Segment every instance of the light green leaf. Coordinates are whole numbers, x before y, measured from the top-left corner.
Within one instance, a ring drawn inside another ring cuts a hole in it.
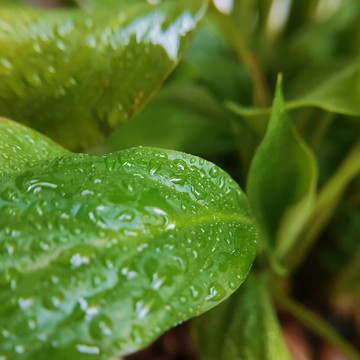
[[[360,116],[360,64],[357,60],[357,62],[342,69],[338,69],[334,72],[325,74],[317,69],[318,75],[314,72],[305,74],[302,83],[306,82],[306,86],[303,86],[300,92],[291,100],[287,104],[289,109],[292,109],[307,106],[312,106],[321,108],[327,111],[348,115]]]
[[[283,340],[280,329],[270,296],[268,287],[263,277],[253,271],[249,276],[243,286],[224,303],[199,318],[194,320],[195,327],[194,334],[199,355],[201,360],[287,360],[291,359]]]
[[[206,1],[198,0],[185,0],[183,1],[170,1],[154,6],[147,3],[137,3],[117,11],[101,11],[90,13],[78,9],[55,11],[26,8],[2,8],[0,15],[0,41],[1,45],[0,66],[0,115],[13,118],[42,132],[67,148],[74,150],[80,150],[100,142],[135,115],[155,92],[169,72],[175,67],[197,28],[206,10]]]
[[[253,159],[248,176],[247,187],[249,200],[259,227],[263,244],[271,257],[283,258],[293,245],[309,214],[312,207],[317,177],[317,170],[314,158],[310,150],[297,134],[291,122],[283,100],[281,85],[281,77],[279,77],[271,117],[266,134]]]
[[[105,359],[134,351],[148,344],[166,330],[178,323],[212,308],[231,294],[244,281],[256,254],[256,233],[246,197],[231,177],[213,164],[197,157],[178,152],[151,148],[135,148],[103,156],[68,153],[42,136],[14,122],[1,120],[0,125],[0,152],[2,156],[0,186],[0,352],[8,360],[24,360]],[[19,138],[18,146],[7,142]]]
[[[139,145],[159,147],[184,151],[197,154],[213,154],[235,148],[235,142],[229,117],[217,101],[206,88],[192,83],[177,83],[164,86],[150,103],[129,123],[110,139],[106,144],[112,149],[117,150]]]
[[[152,2],[145,0],[66,0],[70,5],[74,5],[84,9],[91,10],[97,10],[110,9],[115,10],[113,9],[118,9],[125,6],[125,7],[131,4],[140,3],[152,3]],[[154,4],[156,4],[160,2],[161,1],[155,1]],[[165,1],[169,1],[167,0],[163,0],[163,2]]]
[[[11,171],[21,171],[32,163],[58,156],[70,153],[56,144],[46,137],[29,128],[24,131],[24,126],[0,117],[0,177],[3,177]]]
[[[271,108],[267,108],[251,107],[243,106],[239,104],[237,104],[231,101],[226,101],[225,106],[231,111],[236,114],[241,116],[248,117],[262,116],[269,115],[271,112]]]
[[[289,92],[290,98],[286,103],[287,109],[290,110],[306,107],[316,107],[330,112],[354,116],[360,116],[360,64],[358,60],[355,64],[353,63],[344,67],[339,72],[339,63],[335,63],[336,67],[331,64],[327,66],[309,68],[299,75],[295,82],[291,84]],[[266,115],[272,111],[268,108],[259,108],[243,106],[228,100],[226,104],[229,110],[240,116],[251,116]]]

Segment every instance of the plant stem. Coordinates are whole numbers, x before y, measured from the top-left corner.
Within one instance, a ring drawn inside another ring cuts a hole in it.
[[[335,114],[330,112],[324,112],[323,115],[319,120],[315,128],[310,139],[309,143],[312,149],[314,150],[318,149],[324,134],[329,127],[333,121],[335,117]]]
[[[262,32],[266,30],[269,16],[271,8],[273,4],[273,0],[257,0],[258,7],[259,11],[259,23],[260,31]]]
[[[356,280],[360,273],[360,246],[350,261],[344,268],[336,278],[334,284],[332,288],[334,293],[339,294],[353,293],[360,290],[359,285],[356,290]]]
[[[297,319],[305,326],[327,342],[335,346],[346,356],[353,360],[360,360],[360,354],[350,343],[343,338],[326,322],[316,314],[301,304],[281,293],[282,292],[275,291],[273,295],[276,303],[282,309],[293,315]]]
[[[331,218],[347,186],[360,172],[360,142],[357,142],[329,181],[324,185],[317,198],[312,214],[311,214],[298,243],[292,251],[287,255],[286,266],[289,270],[293,270],[298,267],[306,256],[308,252],[314,244],[320,233]]]
[[[261,107],[266,107],[270,106],[270,102],[269,95],[264,75],[261,68],[260,64],[255,53],[251,52],[248,48],[245,40],[235,25],[230,16],[223,14],[215,9],[214,11],[217,17],[220,24],[221,28],[224,32],[232,45],[233,46],[239,60],[243,63],[250,73],[253,80],[255,92],[258,100]]]
[[[294,33],[298,28],[302,26],[310,20],[315,11],[317,6],[318,6],[319,0],[292,0],[289,14],[288,19],[286,25],[285,33],[288,35]]]

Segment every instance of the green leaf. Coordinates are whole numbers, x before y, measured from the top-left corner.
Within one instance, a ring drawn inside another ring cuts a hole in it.
[[[253,271],[249,276],[243,286],[225,302],[208,313],[195,320],[195,329],[194,334],[200,359],[207,360],[216,360],[220,359],[229,360],[287,360],[291,359],[283,340],[275,312],[272,303],[267,284],[261,276]]]
[[[306,82],[294,99],[288,102],[288,107],[292,109],[307,106],[313,106],[321,108],[327,111],[348,115],[360,116],[360,62],[356,62],[339,71],[338,67],[335,72],[325,74],[317,69],[317,74],[313,71],[304,74],[303,79],[297,80],[303,84]]]
[[[290,110],[306,107],[316,107],[330,112],[354,116],[360,116],[360,61],[341,67],[341,72],[339,68],[344,62],[338,62],[333,65],[310,67],[302,72],[289,88],[290,99],[286,103],[287,108]],[[243,116],[255,116],[269,113],[272,110],[268,108],[258,108],[239,105],[229,100],[227,104],[228,109],[237,114]]]
[[[169,72],[174,68],[190,41],[206,10],[206,1],[198,0],[186,0],[181,2],[168,1],[155,6],[146,3],[137,3],[117,11],[100,11],[89,13],[78,9],[55,11],[26,8],[2,8],[0,15],[0,39],[1,45],[0,68],[0,115],[16,119],[44,133],[67,148],[74,150],[81,150],[100,142],[135,115],[155,92]]]
[[[236,101],[239,99],[247,103],[251,103],[251,93],[248,89],[252,87],[252,80],[247,70],[240,64],[232,47],[224,37],[223,30],[216,20],[212,17],[210,12],[204,19],[200,30],[196,34],[183,60],[175,71],[174,76],[178,75],[184,79],[184,68],[189,68],[192,73],[194,80],[207,86],[217,98],[221,101],[225,99]]]
[[[254,212],[264,246],[271,257],[275,256],[279,259],[285,256],[294,243],[307,218],[312,207],[317,177],[317,170],[314,158],[310,150],[297,134],[291,122],[283,100],[281,85],[281,77],[279,77],[271,117],[266,134],[253,159],[248,176],[247,188],[250,203]]]
[[[182,321],[208,310],[230,295],[245,280],[255,256],[257,236],[246,197],[230,176],[213,164],[197,157],[178,152],[151,148],[135,148],[103,156],[65,153],[62,149],[31,130],[10,121],[0,121],[0,152],[6,156],[1,164],[0,193],[0,353],[8,359],[24,360],[105,359],[134,351],[148,344],[166,330]],[[20,138],[19,145],[8,146],[7,141]],[[21,170],[26,158],[32,161]]]
[[[112,10],[117,9],[121,9],[119,8],[129,6],[130,4],[139,3],[146,3],[147,1],[148,0],[65,0],[71,5],[75,5],[81,8],[89,10],[93,10],[112,9]],[[159,1],[154,1],[155,4],[161,2]],[[168,0],[163,0],[163,2],[166,1],[170,1]],[[151,3],[151,1],[148,1],[148,3]]]
[[[301,241],[294,248],[291,255],[287,260],[287,267],[293,269],[299,266],[318,238],[321,232],[331,219],[336,209],[343,197],[346,189],[349,185],[360,173],[360,143],[358,140],[354,145],[348,154],[342,162],[336,171],[320,190],[310,215],[301,235]]]
[[[0,176],[3,177],[11,171],[20,171],[24,169],[32,163],[58,156],[68,154],[68,151],[57,145],[46,137],[29,128],[24,131],[24,126],[0,117],[0,171]]]
[[[114,150],[142,145],[159,147],[184,151],[197,154],[213,154],[235,148],[235,140],[232,132],[231,121],[219,103],[206,88],[192,83],[177,83],[164,86],[150,103],[129,123],[115,135],[107,141],[107,145]]]

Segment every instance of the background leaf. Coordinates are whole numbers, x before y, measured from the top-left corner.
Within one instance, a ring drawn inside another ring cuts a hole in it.
[[[260,274],[252,271],[243,286],[224,303],[204,315],[193,321],[195,325],[194,335],[200,359],[207,360],[216,360],[220,359],[233,360],[289,360],[290,356],[285,346],[266,282]]]
[[[305,222],[312,206],[317,176],[316,164],[311,151],[296,133],[292,125],[282,96],[281,80],[279,76],[271,117],[266,134],[254,157],[249,171],[247,187],[249,199],[260,230],[262,240],[266,249],[280,257],[284,256],[295,242],[298,234]]]
[[[292,85],[297,87],[297,93],[295,97],[287,103],[288,108],[295,108],[307,106],[313,106],[321,108],[328,111],[347,115],[360,116],[360,64],[357,62],[342,68],[340,72],[337,66],[335,71],[329,73],[329,68],[327,73],[324,74],[324,70],[318,68],[308,69],[301,80],[299,78],[297,85]]]
[[[0,13],[0,40],[2,47],[0,62],[0,115],[16,119],[46,134],[67,148],[74,150],[81,150],[102,141],[106,137],[136,114],[157,89],[170,71],[174,68],[185,49],[205,12],[205,2],[185,0],[180,2],[169,1],[153,6],[147,3],[134,4],[118,11],[104,11],[89,13],[79,10],[64,10],[54,11],[25,8],[3,8]]]
[[[214,154],[234,148],[235,143],[230,120],[217,100],[206,88],[190,83],[181,83],[165,85],[154,98],[135,118],[116,134],[109,139],[106,143],[111,149],[116,150],[142,145],[159,147],[184,151],[197,154]]]
[[[148,344],[164,331],[182,321],[208,310],[230,295],[244,281],[256,254],[256,234],[247,200],[237,184],[223,171],[214,165],[200,158],[173,151],[150,148],[135,148],[103,156],[76,154],[63,155],[63,150],[33,131],[13,122],[1,120],[0,137],[1,150],[14,171],[6,172],[0,179],[0,330],[0,353],[10,359],[103,359],[131,352]],[[32,143],[33,161],[38,159],[37,151],[46,150],[48,159],[33,162],[21,170],[24,158],[18,156],[27,143]],[[21,140],[16,152],[6,144],[10,137]]]

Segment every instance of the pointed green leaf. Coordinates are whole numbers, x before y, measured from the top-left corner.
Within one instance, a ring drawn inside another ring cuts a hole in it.
[[[182,321],[208,310],[230,295],[245,279],[256,254],[256,234],[246,197],[235,182],[224,171],[203,159],[183,153],[152,148],[135,148],[103,156],[68,153],[42,136],[14,122],[2,120],[0,124],[0,151],[1,156],[0,202],[0,353],[8,360],[26,360],[103,359],[131,352],[148,344],[164,331]],[[9,146],[8,141],[17,140],[19,145]]]
[[[305,222],[312,206],[317,177],[317,170],[314,158],[311,151],[298,135],[290,120],[282,95],[281,84],[280,76],[272,109],[271,117],[266,134],[253,159],[248,177],[247,187],[249,199],[260,231],[264,247],[272,254],[280,258],[285,256],[296,240],[298,234]]]
[[[224,303],[199,318],[194,320],[195,327],[194,334],[199,355],[201,360],[216,360],[220,359],[233,360],[290,360],[291,358],[285,345],[283,340],[278,322],[272,303],[268,287],[264,279],[259,274],[252,272],[247,279],[244,285]]]
[[[15,8],[5,7],[0,10],[0,115],[13,118],[42,132],[67,148],[74,150],[86,148],[101,141],[136,114],[157,89],[170,71],[176,66],[206,10],[206,0],[185,0],[164,2],[154,6],[145,2],[133,4],[119,10],[98,11],[91,13],[77,9],[56,11],[35,9],[23,7]]]

